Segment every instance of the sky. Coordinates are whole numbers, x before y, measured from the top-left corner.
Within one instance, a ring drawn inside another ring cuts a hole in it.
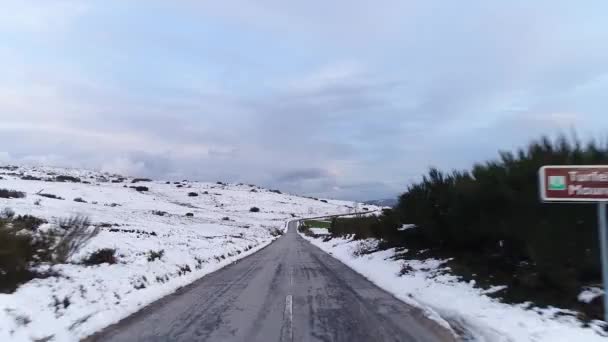
[[[196,1],[64,0],[0,0],[0,163],[33,164],[98,169],[132,176],[253,183],[294,193],[323,197],[359,200],[396,197],[432,166],[447,170],[468,168],[474,163],[497,157],[498,150],[512,150],[544,135],[573,134],[583,139],[606,139],[608,92],[608,1],[409,1],[309,0],[305,1],[257,0]]]

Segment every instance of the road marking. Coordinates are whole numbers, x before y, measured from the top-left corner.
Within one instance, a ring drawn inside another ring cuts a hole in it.
[[[284,319],[286,319],[287,320],[286,325],[287,332],[286,333],[286,337],[287,335],[289,341],[293,341],[293,299],[292,295],[287,295],[286,298],[285,306]]]

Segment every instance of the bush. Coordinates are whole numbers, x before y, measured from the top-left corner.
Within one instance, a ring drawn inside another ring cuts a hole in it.
[[[146,178],[134,178],[131,183],[145,182],[150,182],[153,180]]]
[[[42,178],[29,175],[26,175],[21,177],[22,180],[31,180],[38,181],[42,180]]]
[[[145,192],[149,191],[149,188],[145,186],[131,186],[130,188],[134,189],[139,192]]]
[[[60,175],[55,178],[55,181],[60,182],[69,182],[80,183],[81,181],[81,179],[76,177],[64,175]]]
[[[190,197],[195,197],[199,196],[199,194],[195,192],[189,192],[188,195]]]
[[[186,213],[186,216],[188,217],[192,217],[195,215],[192,213]]]
[[[499,159],[474,165],[471,170],[446,173],[433,168],[423,177],[421,182],[410,185],[405,193],[401,195],[395,209],[375,218],[334,219],[330,232],[335,235],[355,234],[356,238],[374,237],[381,240],[381,247],[404,247],[413,251],[427,250],[435,257],[450,258],[449,267],[465,279],[477,279],[478,283],[507,285],[508,289],[501,294],[508,301],[520,302],[532,299],[539,305],[551,305],[577,309],[581,305],[575,300],[582,286],[601,282],[596,210],[594,205],[563,203],[546,204],[539,201],[538,170],[542,165],[608,165],[608,145],[600,146],[592,142],[586,145],[562,137],[553,142],[545,137],[514,153],[500,152]],[[398,230],[402,223],[415,224],[416,229]],[[596,318],[601,318],[595,313],[588,313]]]
[[[148,256],[147,258],[148,262],[152,262],[158,259],[159,261],[164,255],[165,251],[163,250],[155,251],[151,250],[148,252]]]
[[[260,212],[260,209],[257,207],[251,207],[250,210],[250,212],[254,212],[255,213]]]
[[[64,200],[65,199],[61,197],[56,195],[47,193],[43,193],[40,192],[36,194],[42,197],[54,199],[60,200]]]
[[[33,266],[38,263],[51,261],[51,250],[55,240],[46,237],[32,234],[44,220],[39,219],[28,216],[3,215],[0,219],[0,275],[0,293],[11,293],[21,284],[33,279],[44,275],[33,270]]]
[[[230,221],[230,218],[228,217],[223,217],[222,220],[225,221]]]
[[[86,203],[88,202],[83,199],[79,197],[77,198],[75,198],[74,201],[77,202],[82,203]]]
[[[87,258],[81,263],[88,266],[104,264],[105,263],[110,264],[114,264],[118,261],[115,256],[116,250],[109,248],[103,248],[105,249],[100,249],[94,252]]]
[[[167,212],[158,210],[153,210],[152,213],[154,215],[160,216],[164,216],[168,214]]]
[[[0,189],[0,198],[12,199],[13,198],[25,198],[25,193],[23,192],[12,190],[4,189]]]
[[[56,222],[60,229],[57,233],[57,243],[53,250],[56,263],[66,263],[70,257],[78,251],[100,232],[101,227],[92,227],[89,218],[85,216],[75,216],[68,218],[60,219]]]

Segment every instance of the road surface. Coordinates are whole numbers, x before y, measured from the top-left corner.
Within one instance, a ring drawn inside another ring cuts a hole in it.
[[[287,233],[272,244],[258,252],[207,276],[170,296],[164,298],[117,324],[89,338],[88,341],[255,341],[266,342],[283,341],[374,341],[400,341],[449,342],[453,341],[450,333],[432,321],[425,318],[420,311],[405,304],[377,287],[360,275],[302,238],[296,233],[296,223],[292,222]]]

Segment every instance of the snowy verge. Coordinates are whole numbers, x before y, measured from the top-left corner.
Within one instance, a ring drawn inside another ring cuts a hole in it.
[[[540,309],[525,305],[511,305],[502,303],[488,296],[489,293],[501,291],[502,287],[485,290],[475,287],[473,283],[465,283],[449,273],[443,261],[434,259],[422,260],[393,260],[394,250],[386,250],[360,256],[355,256],[361,249],[360,243],[370,243],[340,238],[325,241],[300,234],[304,238],[342,262],[377,285],[406,303],[423,309],[431,319],[447,324],[465,340],[487,342],[568,342],[578,341],[593,342],[607,341],[607,336],[600,327],[600,322],[593,322],[586,328],[570,312],[554,308]]]

